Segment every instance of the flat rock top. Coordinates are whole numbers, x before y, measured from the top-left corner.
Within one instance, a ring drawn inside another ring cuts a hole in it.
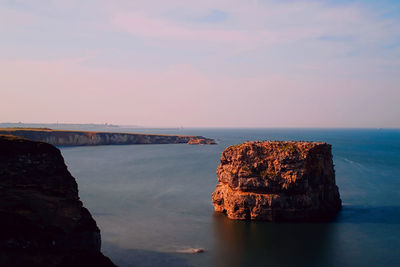
[[[257,192],[274,192],[291,188],[297,183],[309,177],[313,173],[318,173],[318,176],[333,176],[333,168],[331,150],[331,145],[321,142],[285,141],[254,141],[228,147],[221,155],[221,163],[217,168],[218,181],[228,185],[233,189]]]
[[[159,134],[145,133],[123,132],[111,132],[97,131],[75,130],[62,130],[46,128],[0,128],[0,132],[4,132],[6,136],[7,135],[13,135],[13,133],[24,132],[50,133],[59,134],[93,134],[116,135],[121,135],[144,136],[152,136],[171,137],[194,138],[209,139],[202,136],[181,135]]]
[[[221,164],[225,164],[237,162],[241,164],[250,163],[256,164],[258,162],[267,160],[276,161],[283,163],[293,160],[303,160],[311,154],[331,153],[331,145],[321,142],[274,141],[256,141],[254,142],[247,142],[240,144],[231,146],[225,149],[221,156]]]
[[[11,156],[15,157],[35,155],[53,154],[58,157],[62,158],[60,153],[58,149],[48,143],[36,141],[32,141],[21,137],[10,135],[0,135],[0,157],[1,161],[0,164],[6,162],[12,162]]]
[[[271,149],[284,152],[286,151],[290,151],[294,149],[300,150],[301,151],[305,150],[309,150],[315,147],[320,146],[330,146],[330,145],[324,142],[297,141],[248,141],[241,144],[234,145],[227,148],[225,151],[233,149],[236,150],[240,150],[248,148],[260,148]]]

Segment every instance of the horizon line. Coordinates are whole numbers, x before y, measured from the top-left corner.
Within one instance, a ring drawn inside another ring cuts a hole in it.
[[[110,126],[124,128],[150,129],[194,129],[198,128],[207,129],[387,129],[400,130],[400,126],[396,127],[389,127],[367,126],[178,126],[154,125],[150,126],[130,124],[103,123],[85,123],[63,122],[54,122],[50,123],[48,122],[44,123],[36,122],[0,122],[0,124],[18,124],[25,125],[23,124],[54,125],[79,125]]]

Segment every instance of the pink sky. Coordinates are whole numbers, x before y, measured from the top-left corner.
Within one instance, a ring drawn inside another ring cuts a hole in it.
[[[247,127],[400,127],[400,74],[400,18],[388,15],[388,11],[398,6],[389,1],[384,6],[370,6],[354,0],[344,5],[330,2],[300,1],[296,2],[286,1],[218,1],[182,2],[178,1],[135,3],[128,1],[88,1],[83,4],[78,1],[44,1],[39,4],[19,0],[17,4],[0,4],[0,33],[3,37],[0,46],[0,122],[30,122],[107,123],[150,126]]]

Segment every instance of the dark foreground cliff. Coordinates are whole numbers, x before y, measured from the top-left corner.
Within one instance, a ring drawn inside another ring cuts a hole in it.
[[[68,171],[60,152],[57,148],[49,144],[31,141],[11,136],[0,136],[0,266],[114,266],[112,262],[100,252],[101,242],[100,231],[91,215],[79,199],[77,183]]]
[[[218,184],[212,196],[215,211],[226,213],[230,219],[242,219],[277,221],[304,221],[329,219],[341,208],[341,202],[338,189],[335,183],[335,176],[330,145],[325,143],[265,141],[266,142],[249,142],[229,147],[222,153],[221,162],[217,170]]]
[[[135,133],[100,132],[78,131],[54,130],[46,128],[0,128],[0,134],[16,136],[32,140],[44,142],[57,146],[82,146],[105,145],[120,145],[143,144],[177,144],[181,143],[194,144],[215,144],[215,140],[199,136],[173,135],[139,134]]]

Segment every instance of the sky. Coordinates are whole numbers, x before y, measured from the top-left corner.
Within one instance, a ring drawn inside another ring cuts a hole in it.
[[[51,123],[108,123],[124,125],[187,127],[389,127],[400,128],[400,1],[333,1],[310,1],[214,0],[191,1],[167,0],[163,1],[105,0],[0,0],[0,122]]]

